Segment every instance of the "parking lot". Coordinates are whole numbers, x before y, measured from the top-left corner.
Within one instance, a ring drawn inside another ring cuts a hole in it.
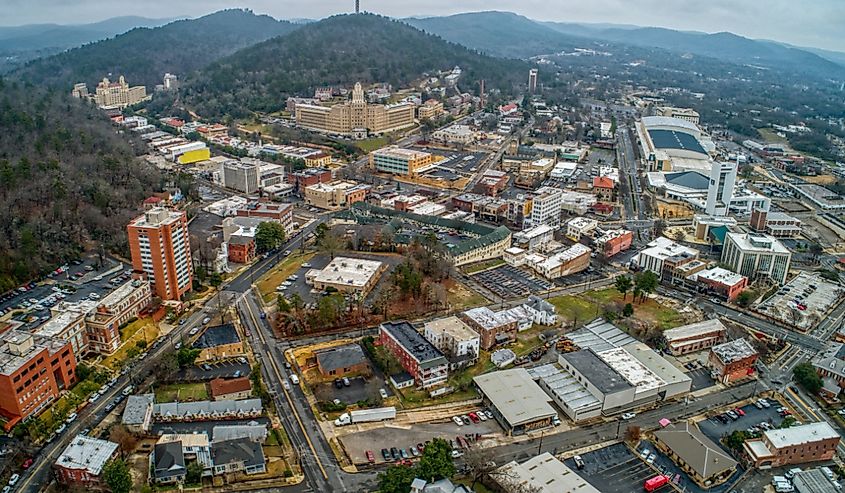
[[[486,155],[480,152],[476,153],[453,151],[447,151],[435,148],[419,147],[415,147],[414,149],[423,151],[442,158],[437,164],[438,167],[465,176],[469,176],[477,171]]]
[[[96,296],[99,300],[129,278],[125,271],[129,267],[114,259],[107,259],[99,269],[94,268],[98,258],[95,256],[81,260],[79,264],[71,263],[60,273],[47,278],[44,282],[27,284],[25,292],[20,289],[4,294],[0,306],[1,316],[6,313],[19,312],[14,316],[15,320],[25,323],[23,330],[33,330],[48,320],[50,316],[50,308],[62,301],[75,302]]]
[[[620,443],[581,455],[584,465],[583,470],[578,470],[572,457],[563,462],[597,489],[603,493],[628,493],[636,491],[642,491],[644,481],[654,476],[658,473],[632,453],[624,444]]]
[[[509,265],[505,265],[497,268],[477,273],[472,276],[475,280],[501,297],[508,299],[524,297],[551,289],[554,285],[525,271]]]
[[[236,360],[227,360],[229,361],[203,363],[208,365],[210,369],[206,370],[201,366],[192,366],[180,371],[175,375],[174,380],[177,381],[183,380],[190,381],[204,381],[211,380],[215,378],[233,378],[236,372],[240,371],[242,376],[248,376],[250,372],[250,367],[248,363],[244,364],[240,363]]]
[[[757,409],[754,405],[749,404],[740,408],[746,415],[734,420],[728,419],[727,423],[722,423],[718,418],[714,417],[704,420],[698,423],[700,430],[709,438],[718,444],[723,436],[728,435],[737,430],[746,430],[751,427],[758,425],[762,422],[769,423],[776,428],[784,419],[778,414],[777,408],[784,405],[772,399],[767,399],[771,404],[770,408]],[[727,451],[726,447],[722,447]]]
[[[691,379],[691,391],[696,391],[716,385],[712,377],[708,368],[700,363],[695,363],[693,366],[687,367],[683,370]]]
[[[367,379],[360,377],[349,378],[349,386],[341,385],[340,389],[332,382],[327,382],[318,384],[312,389],[314,394],[318,401],[323,401],[330,402],[337,399],[347,404],[355,403],[361,401],[367,401],[376,402],[381,398],[379,390],[384,388],[389,396],[393,394],[392,389],[383,379],[375,377]]]
[[[436,424],[420,424],[402,427],[389,425],[365,431],[347,434],[340,438],[346,451],[353,463],[358,464],[368,463],[365,454],[367,450],[373,451],[377,464],[385,463],[380,453],[381,449],[394,447],[407,450],[413,445],[437,438],[442,438],[455,442],[458,436],[465,440],[465,435],[487,435],[501,432],[499,425],[493,419],[469,425],[459,426],[452,422]]]
[[[790,324],[796,325],[800,330],[807,330],[820,321],[825,313],[838,304],[845,290],[841,287],[825,280],[815,273],[803,272],[779,289],[776,293],[759,305],[758,311]]]

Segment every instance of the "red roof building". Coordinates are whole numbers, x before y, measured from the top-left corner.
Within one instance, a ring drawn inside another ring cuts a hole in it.
[[[614,194],[615,184],[613,180],[605,176],[601,176],[593,178],[593,191],[600,201],[605,202],[614,202]]]

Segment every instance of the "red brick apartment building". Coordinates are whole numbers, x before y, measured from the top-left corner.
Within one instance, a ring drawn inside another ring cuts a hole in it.
[[[425,388],[446,382],[448,375],[448,362],[441,352],[428,341],[407,322],[386,322],[380,325],[378,342],[395,356],[402,366],[414,379],[417,386]]]
[[[34,335],[16,330],[11,330],[0,336],[0,413],[8,420],[4,427],[8,430],[19,422],[44,410],[58,397],[61,390],[69,388],[76,380],[76,362],[70,342]]]
[[[602,251],[607,259],[617,254],[627,250],[631,247],[634,234],[630,231],[622,229],[605,231],[602,235],[596,237],[594,241],[597,250]]]
[[[293,205],[288,203],[281,204],[262,202],[253,202],[236,211],[236,215],[242,217],[262,218],[278,222],[284,226],[287,231],[291,231],[293,220]]]
[[[741,275],[720,267],[716,267],[696,273],[696,279],[699,284],[706,286],[727,299],[729,301],[733,301],[740,293],[746,289],[748,285],[748,281],[747,277]]]
[[[256,257],[256,247],[254,239],[251,237],[234,235],[230,237],[228,245],[228,258],[230,262],[245,264],[250,262]]]
[[[134,271],[146,274],[152,285],[155,295],[164,300],[180,300],[183,295],[191,289],[193,272],[186,212],[169,210],[162,208],[153,208],[129,223],[127,229],[132,262]]]
[[[74,488],[99,491],[108,491],[108,487],[102,479],[102,472],[107,463],[118,456],[119,448],[117,443],[78,434],[59,456],[53,467],[57,481],[63,485]]]

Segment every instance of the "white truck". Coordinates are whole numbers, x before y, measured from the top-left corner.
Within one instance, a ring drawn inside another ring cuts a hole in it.
[[[369,409],[352,411],[349,413],[344,413],[337,418],[334,422],[335,426],[341,426],[358,423],[382,421],[396,418],[396,407],[384,407],[382,408]]]

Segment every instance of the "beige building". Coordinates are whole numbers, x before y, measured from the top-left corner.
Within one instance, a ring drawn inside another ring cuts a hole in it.
[[[377,261],[344,257],[335,257],[323,270],[311,269],[306,274],[306,282],[319,290],[324,290],[331,287],[342,293],[360,293],[363,298],[377,283],[381,276],[387,269],[387,264]]]
[[[443,102],[433,99],[429,99],[418,108],[418,117],[420,121],[428,119],[431,120],[435,120],[443,114],[444,110]]]
[[[337,210],[350,206],[351,204],[365,200],[367,194],[370,188],[369,185],[363,185],[348,181],[341,181],[340,180],[327,183],[318,183],[304,188],[304,198],[307,205],[329,210]]]
[[[667,107],[657,107],[656,112],[657,116],[662,116],[681,119],[698,125],[700,120],[699,113],[693,109],[687,108],[670,107],[666,106]]]
[[[415,125],[415,105],[411,103],[401,103],[390,105],[373,105],[366,102],[363,89],[360,83],[356,83],[352,93],[352,101],[330,106],[324,106],[316,104],[297,104],[295,110],[295,117],[298,126],[319,132],[342,135],[355,136],[364,136],[368,134],[380,134],[398,130]]]
[[[111,82],[108,78],[104,78],[98,85],[94,96],[94,100],[99,107],[106,108],[124,108],[140,102],[147,98],[145,86],[136,86],[130,87],[122,75],[117,82]]]
[[[431,154],[424,152],[392,146],[371,152],[369,156],[370,166],[379,172],[403,175],[415,175],[427,168],[433,162],[433,158]]]

